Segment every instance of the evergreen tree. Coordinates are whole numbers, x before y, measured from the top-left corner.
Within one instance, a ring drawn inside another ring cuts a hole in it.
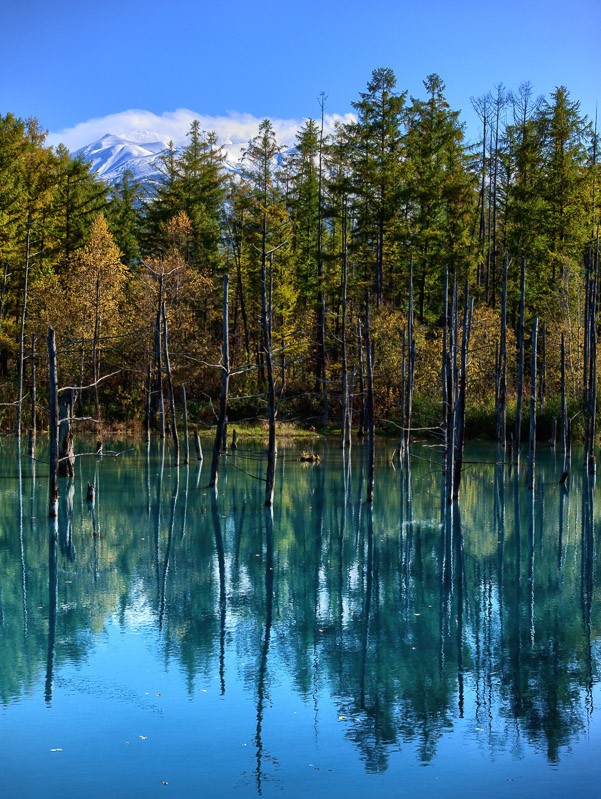
[[[387,67],[374,70],[365,92],[360,93],[360,99],[352,104],[358,116],[357,123],[347,127],[349,146],[353,153],[356,232],[356,247],[367,278],[374,263],[373,285],[378,304],[383,300],[385,263],[394,260],[391,248],[394,235],[395,219],[399,207],[401,176],[403,157],[401,129],[406,92],[398,94],[395,90],[396,78],[393,71]]]

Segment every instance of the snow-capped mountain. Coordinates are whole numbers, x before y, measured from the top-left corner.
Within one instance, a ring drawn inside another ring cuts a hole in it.
[[[131,140],[116,135],[106,134],[97,141],[77,150],[75,154],[91,162],[93,172],[109,185],[122,181],[125,170],[131,170],[135,181],[148,185],[161,179],[161,173],[157,166],[158,157],[166,149],[168,142],[162,140],[150,132],[142,131],[132,135]],[[226,158],[223,166],[231,173],[240,173],[242,153],[247,143],[236,142],[224,144]],[[280,164],[285,153],[281,153],[276,160]],[[184,146],[175,148],[178,153]]]
[[[126,170],[131,170],[136,180],[142,182],[152,182],[161,176],[156,164],[157,157],[165,148],[167,143],[159,140],[141,143],[113,135],[107,134],[97,141],[82,148],[75,153],[92,163],[92,170],[107,183],[111,184],[121,181]]]
[[[161,174],[157,166],[158,157],[166,149],[168,142],[159,140],[147,141],[135,141],[107,133],[97,141],[79,149],[76,153],[92,163],[92,169],[105,183],[112,184],[122,181],[125,170],[131,170],[136,181],[146,184],[160,180]],[[231,172],[240,172],[241,144],[231,144],[224,147],[226,153],[225,168]],[[180,152],[184,147],[176,147],[176,152]]]

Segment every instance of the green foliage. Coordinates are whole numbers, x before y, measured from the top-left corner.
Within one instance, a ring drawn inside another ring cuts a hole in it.
[[[6,263],[7,283],[0,316],[0,370],[6,427],[12,423],[19,311],[23,303],[25,253],[28,236],[33,254],[26,333],[41,342],[52,323],[66,345],[61,378],[75,385],[89,374],[91,362],[124,371],[99,392],[107,415],[122,419],[142,416],[148,364],[153,368],[153,398],[157,390],[157,315],[159,299],[166,300],[174,381],[185,382],[194,416],[212,422],[211,405],[220,381],[222,273],[230,273],[231,388],[243,418],[264,413],[264,343],[261,328],[261,251],[274,250],[271,265],[267,262],[275,375],[282,416],[323,417],[323,384],[327,387],[334,425],[342,404],[343,264],[347,267],[346,316],[347,379],[354,368],[354,421],[364,403],[365,353],[359,348],[366,290],[374,294],[372,339],[375,343],[376,419],[399,419],[402,393],[403,329],[408,323],[409,269],[413,258],[416,360],[414,420],[421,427],[436,426],[440,416],[441,328],[445,269],[476,296],[468,398],[468,436],[490,432],[503,260],[508,257],[509,399],[516,395],[515,341],[521,256],[527,260],[526,326],[537,315],[547,328],[548,395],[559,391],[559,342],[563,333],[568,347],[568,387],[571,403],[580,402],[583,353],[583,260],[601,217],[601,179],[596,135],[565,87],[558,87],[547,100],[535,97],[528,83],[512,94],[502,87],[474,102],[483,124],[481,142],[469,149],[459,113],[448,105],[443,80],[435,73],[425,78],[423,98],[399,90],[393,70],[378,68],[353,104],[356,119],[325,137],[320,123],[308,118],[298,132],[294,148],[285,154],[270,120],[264,120],[246,148],[240,173],[229,177],[217,137],[193,122],[183,148],[170,143],[158,160],[161,178],[146,195],[127,172],[111,192],[90,173],[90,165],[59,147],[52,151],[36,121],[0,116],[0,280]],[[101,211],[108,226],[97,264],[110,263],[116,292],[96,296],[93,269],[90,234]],[[541,431],[549,428],[552,400],[541,414]],[[46,370],[38,354],[39,378],[45,390]],[[92,339],[100,346],[92,360]]]

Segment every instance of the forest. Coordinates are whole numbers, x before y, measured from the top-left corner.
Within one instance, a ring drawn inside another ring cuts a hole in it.
[[[600,175],[596,126],[562,85],[547,97],[538,97],[528,82],[511,92],[501,86],[472,101],[481,123],[479,141],[468,143],[459,112],[448,107],[443,80],[435,74],[426,77],[422,99],[399,89],[392,69],[378,68],[353,103],[355,121],[324,134],[325,94],[320,95],[320,114],[303,122],[293,147],[284,152],[268,119],[246,147],[240,171],[230,174],[216,135],[193,122],[182,150],[170,144],[158,158],[163,180],[138,186],[131,174],[110,188],[93,175],[90,164],[61,147],[47,147],[39,121],[0,115],[0,419],[5,435],[47,429],[51,372],[47,346],[48,329],[55,331],[57,384],[74,387],[75,416],[100,432],[122,426],[155,429],[162,437],[185,424],[214,429],[221,394],[220,423],[260,424],[269,417],[318,430],[364,433],[370,408],[376,429],[396,435],[407,428],[438,432],[443,416],[445,363],[452,307],[457,308],[456,331],[470,321],[469,370],[464,391],[465,435],[507,438],[538,358],[538,434],[555,436],[557,418],[570,416],[575,434],[585,435],[583,403],[596,409],[596,314]],[[529,332],[537,320],[538,341],[533,352]]]

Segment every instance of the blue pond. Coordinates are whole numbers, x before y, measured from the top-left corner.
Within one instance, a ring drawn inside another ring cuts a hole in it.
[[[301,797],[532,797],[598,796],[601,779],[601,634],[600,489],[583,474],[581,457],[575,452],[567,491],[560,486],[561,454],[540,449],[535,491],[528,491],[521,470],[498,463],[494,448],[468,449],[460,504],[449,508],[442,504],[437,451],[416,445],[410,470],[390,466],[391,445],[380,444],[374,507],[364,503],[367,461],[360,445],[344,460],[336,444],[318,439],[313,445],[323,458],[317,465],[301,463],[295,445],[279,447],[273,515],[262,508],[264,457],[250,445],[222,460],[217,493],[208,488],[208,464],[172,467],[169,448],[120,441],[111,445],[120,457],[79,457],[74,481],[60,480],[59,519],[47,520],[48,479],[43,447],[33,462],[8,442],[0,447],[0,742],[3,797]],[[86,500],[87,481],[97,485],[94,504]]]

